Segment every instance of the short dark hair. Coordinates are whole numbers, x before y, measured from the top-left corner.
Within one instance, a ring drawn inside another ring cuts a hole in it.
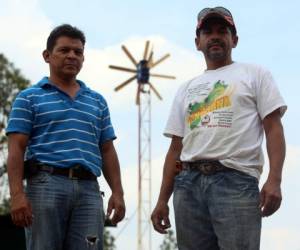
[[[77,28],[68,24],[62,24],[62,25],[55,27],[51,32],[47,40],[47,44],[46,47],[48,51],[52,51],[55,45],[57,39],[62,36],[66,36],[71,38],[78,39],[82,42],[83,46],[85,45],[85,40],[86,42],[85,36],[83,32]]]

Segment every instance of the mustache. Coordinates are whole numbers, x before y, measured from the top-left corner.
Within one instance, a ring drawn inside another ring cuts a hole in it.
[[[214,39],[214,40],[209,41],[207,45],[208,49],[209,48],[213,46],[217,46],[216,45],[221,47],[224,48],[225,46],[225,45],[222,41],[218,39]]]

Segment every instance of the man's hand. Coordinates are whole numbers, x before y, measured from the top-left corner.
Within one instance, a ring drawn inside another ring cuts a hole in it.
[[[113,214],[111,220],[112,224],[115,225],[119,222],[124,218],[126,209],[125,207],[125,203],[123,197],[123,195],[115,194],[113,193],[110,198],[108,204],[107,213],[107,217],[110,217],[113,212]]]
[[[29,201],[24,193],[22,193],[11,197],[11,212],[12,220],[15,225],[23,227],[27,227],[31,225],[32,223],[32,218],[33,218],[31,205]]]
[[[262,215],[263,217],[272,215],[272,214],[278,210],[281,204],[282,197],[281,192],[280,184],[267,180],[265,184],[263,186],[260,193],[260,207],[262,211]]]
[[[167,202],[162,201],[158,201],[158,202],[155,208],[152,213],[151,218],[154,229],[158,232],[162,234],[166,234],[168,232],[165,230],[171,227],[169,219],[169,208]]]

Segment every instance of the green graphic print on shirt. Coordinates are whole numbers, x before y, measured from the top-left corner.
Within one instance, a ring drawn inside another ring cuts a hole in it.
[[[190,103],[188,107],[188,112],[189,114],[187,120],[189,126],[191,130],[197,127],[201,121],[204,122],[205,116],[209,113],[219,109],[221,109],[225,107],[231,106],[231,101],[229,95],[225,95],[225,92],[228,86],[225,83],[218,80],[214,85],[212,90],[208,95],[202,102],[198,102]]]

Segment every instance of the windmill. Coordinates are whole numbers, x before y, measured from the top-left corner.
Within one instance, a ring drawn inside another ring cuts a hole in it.
[[[118,91],[135,80],[137,81],[137,86],[135,102],[138,107],[138,210],[137,208],[138,216],[137,245],[137,250],[151,250],[151,224],[150,220],[151,210],[151,161],[151,91],[161,100],[163,99],[157,90],[149,80],[152,77],[171,79],[175,79],[174,76],[150,73],[153,68],[168,58],[171,54],[166,54],[156,61],[153,60],[153,46],[149,53],[150,42],[146,40],[143,57],[140,61],[136,60],[129,51],[126,46],[122,45],[122,49],[136,68],[130,68],[119,66],[109,65],[109,68],[116,70],[133,73],[134,75],[117,86],[114,90]]]

